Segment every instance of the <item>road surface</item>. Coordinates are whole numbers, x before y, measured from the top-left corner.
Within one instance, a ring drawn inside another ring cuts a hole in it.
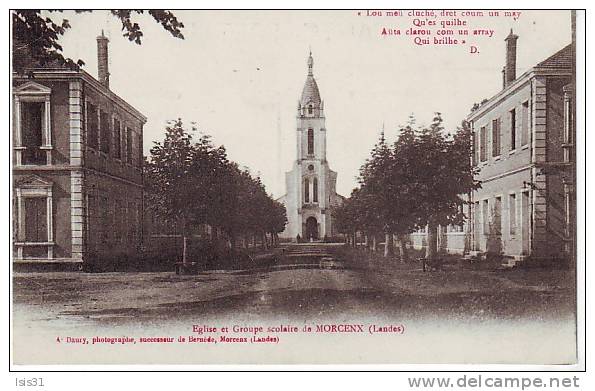
[[[291,245],[274,265],[231,271],[207,271],[195,276],[179,276],[169,272],[153,273],[17,273],[13,279],[15,320],[21,315],[28,320],[44,321],[80,319],[104,323],[116,323],[204,317],[232,317],[294,316],[302,318],[348,316],[357,318],[372,316],[395,316],[399,318],[447,317],[480,319],[501,318],[531,318],[571,316],[574,302],[572,272],[560,270],[519,270],[507,271],[473,270],[444,270],[424,273],[419,264],[401,264],[393,260],[366,261],[346,254],[346,250],[337,245]]]

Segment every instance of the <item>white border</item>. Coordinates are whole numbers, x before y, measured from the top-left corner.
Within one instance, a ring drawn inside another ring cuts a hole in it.
[[[290,390],[307,388],[358,389],[367,388],[376,383],[380,388],[385,380],[388,387],[399,389],[408,387],[406,380],[407,374],[370,374],[359,376],[343,374],[331,377],[325,374],[279,374],[271,373],[251,375],[249,383],[241,380],[239,374],[231,374],[127,373],[12,373],[4,383],[10,386],[17,378],[43,376],[48,389],[70,389],[103,390],[107,387],[160,389],[191,387],[197,389],[216,387],[221,390],[231,379],[237,388],[277,389],[281,388]],[[521,370],[529,371],[576,370],[584,369],[584,321],[587,314],[589,324],[593,325],[592,312],[584,314],[584,295],[588,292],[590,303],[593,303],[592,290],[585,292],[585,276],[580,272],[578,280],[578,343],[580,364],[572,366],[497,365],[396,365],[262,366],[120,366],[34,366],[18,367],[18,370],[167,370],[284,370],[390,370],[411,371],[416,370],[433,371],[456,370],[460,371]],[[384,0],[374,2],[373,6],[349,0],[339,3],[306,0],[284,4],[262,1],[245,2],[224,0],[200,5],[205,8],[314,8],[332,7],[338,5],[345,8],[378,9],[404,8],[429,9],[444,8],[444,2],[432,1],[401,3],[397,4]],[[584,181],[586,167],[585,152],[586,144],[577,142],[578,271],[584,270],[586,253],[592,254],[593,241],[585,248],[585,226],[583,216],[589,221],[594,217],[591,211],[585,215],[585,192],[591,190]],[[585,55],[582,51],[584,45],[579,13],[577,23],[577,140],[585,140],[585,126],[584,97],[581,90],[585,84],[584,73]],[[106,1],[92,4],[97,7],[162,8],[165,4],[153,1],[134,1],[120,2]],[[515,9],[522,5],[515,1],[505,0],[497,2],[482,2],[480,7],[508,8]],[[567,8],[585,8],[591,4],[584,1],[564,1],[549,5]],[[46,7],[50,5],[31,1],[12,1],[9,6],[21,8],[32,7]],[[479,4],[475,1],[448,1],[449,8],[476,8]],[[2,118],[9,118],[8,106],[9,77],[3,79],[5,93]],[[80,8],[80,2],[70,1],[58,1],[53,3],[51,8]],[[2,365],[8,369],[7,353],[8,341],[5,336],[3,343]],[[167,8],[181,8],[193,5],[180,1],[168,1]],[[9,223],[2,226],[5,246],[10,247]],[[9,290],[10,277],[3,274],[2,293]],[[0,310],[6,315],[10,301],[4,296]],[[6,183],[10,181],[8,166],[3,168],[1,177]],[[9,30],[8,9],[2,21],[4,31]],[[10,53],[9,41],[5,38],[2,42],[3,53]],[[2,194],[4,205],[10,204],[10,193],[5,190]],[[583,381],[584,389],[588,389],[587,382],[594,384],[585,375],[577,374]],[[8,207],[3,209],[5,223],[10,221]],[[588,25],[593,26],[591,9],[586,15]],[[593,347],[590,345],[588,363],[593,362]],[[3,335],[8,336],[7,323],[3,322],[2,327]],[[534,377],[540,375],[518,373],[514,375]],[[588,63],[592,63],[592,52],[588,50]],[[464,374],[451,373],[449,377],[457,377]],[[591,78],[587,87],[590,91],[593,86]],[[586,142],[592,145],[592,136]],[[593,40],[592,36],[589,42],[589,50]],[[531,4],[524,3],[524,9]],[[6,68],[4,75],[10,74]],[[413,376],[425,375],[421,373]]]

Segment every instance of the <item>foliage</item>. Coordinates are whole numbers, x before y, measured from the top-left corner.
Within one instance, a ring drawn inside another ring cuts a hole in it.
[[[462,206],[465,202],[464,195],[480,186],[479,182],[474,179],[476,172],[471,163],[471,131],[465,122],[451,135],[444,130],[440,113],[435,113],[432,123],[428,126],[415,129],[415,120],[412,116],[407,125],[400,128],[397,139],[392,145],[388,145],[383,132],[360,171],[359,187],[336,213],[338,225],[342,233],[350,233],[360,231],[370,234],[379,233],[405,235],[428,225],[434,228],[438,225],[459,224],[465,219]]]
[[[12,11],[13,55],[13,70],[22,74],[26,68],[33,65],[44,66],[48,64],[53,64],[77,70],[84,65],[84,61],[65,58],[62,53],[63,47],[57,42],[71,26],[69,20],[56,21],[47,15],[63,12],[60,10],[49,10],[45,11],[39,10],[24,9]],[[182,32],[184,26],[172,12],[164,10],[113,10],[109,12],[121,22],[122,35],[132,42],[138,44],[142,43],[143,32],[139,24],[133,20],[133,16],[147,12],[159,24],[174,37],[184,39]],[[91,10],[76,10],[75,13],[92,12]]]
[[[168,122],[163,142],[155,142],[145,165],[145,184],[147,191],[147,207],[156,215],[167,220],[180,222],[185,237],[190,225],[207,224],[224,232],[233,246],[238,235],[277,234],[283,230],[287,221],[285,207],[267,194],[264,186],[259,178],[254,178],[247,169],[240,169],[236,163],[229,161],[225,148],[214,146],[209,136],[202,133],[196,142],[191,135],[197,132],[197,128],[193,125],[190,132],[186,130],[181,119]]]

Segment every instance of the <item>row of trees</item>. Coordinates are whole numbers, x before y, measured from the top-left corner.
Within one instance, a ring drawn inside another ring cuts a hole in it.
[[[464,217],[464,195],[480,187],[480,183],[474,179],[476,172],[471,163],[472,135],[468,125],[464,123],[452,134],[445,131],[441,114],[436,112],[430,126],[416,127],[414,116],[410,117],[406,126],[400,127],[396,141],[389,145],[383,131],[370,156],[362,166],[358,180],[359,186],[336,212],[336,220],[340,230],[355,240],[355,232],[361,232],[372,239],[374,248],[377,236],[384,235],[385,239],[384,256],[391,255],[394,247],[393,240],[394,235],[399,239],[402,256],[407,257],[405,244],[409,234],[421,228],[428,227],[427,250],[426,258],[433,259],[437,251],[437,230],[439,225],[462,224]]]
[[[219,230],[224,233],[233,253],[237,238],[260,236],[266,238],[267,233],[274,238],[283,230],[287,221],[285,207],[268,195],[260,179],[253,177],[247,169],[242,169],[235,163],[229,160],[224,146],[214,146],[209,135],[201,134],[195,141],[192,136],[197,130],[193,124],[190,132],[186,130],[181,119],[167,123],[164,141],[155,143],[145,164],[145,184],[147,191],[147,206],[158,218],[179,222],[184,240],[183,262],[188,263],[187,248],[188,232],[193,225],[208,224],[215,231]]]

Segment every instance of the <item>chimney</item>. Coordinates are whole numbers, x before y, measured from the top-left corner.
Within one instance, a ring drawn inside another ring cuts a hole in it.
[[[509,34],[505,40],[506,44],[506,63],[504,73],[504,87],[506,87],[512,83],[516,78],[516,54],[517,42],[518,36],[513,33],[512,28]]]
[[[503,89],[506,88],[507,84],[506,75],[506,67],[505,65],[502,69],[502,87]]]
[[[109,89],[109,81],[108,58],[108,38],[104,36],[103,29],[101,35],[97,37],[97,45],[98,67],[98,79],[100,83]]]

